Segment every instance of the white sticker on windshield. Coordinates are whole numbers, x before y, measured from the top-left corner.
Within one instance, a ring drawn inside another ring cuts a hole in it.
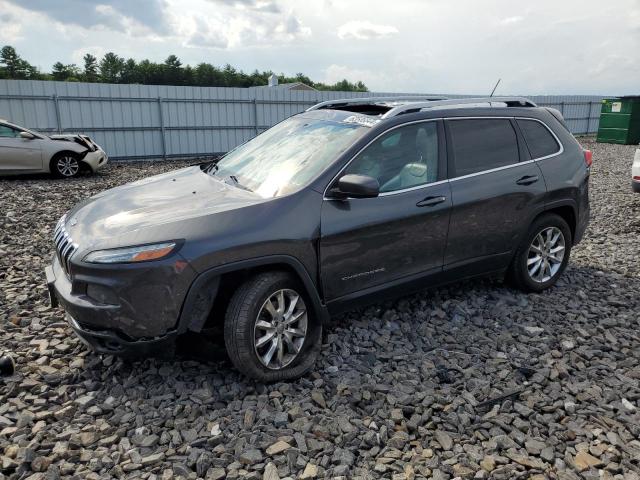
[[[611,109],[612,113],[617,113],[621,112],[622,103],[620,102],[614,102],[612,103],[612,107]]]
[[[365,126],[370,127],[374,126],[380,120],[364,115],[353,115],[348,117],[343,120],[344,123],[353,123]]]

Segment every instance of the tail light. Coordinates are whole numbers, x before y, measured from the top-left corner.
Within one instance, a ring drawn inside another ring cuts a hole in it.
[[[640,183],[640,176],[634,176],[631,178],[635,181],[639,181]]]
[[[593,155],[591,150],[584,149],[583,151],[584,155],[584,159],[585,163],[588,168],[592,166],[593,158],[592,160]]]

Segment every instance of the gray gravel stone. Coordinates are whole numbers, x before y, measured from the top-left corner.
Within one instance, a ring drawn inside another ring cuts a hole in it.
[[[200,352],[193,341],[173,360],[149,359],[132,362],[90,353],[72,333],[61,310],[48,307],[43,270],[50,260],[52,228],[59,217],[76,202],[116,185],[186,165],[185,161],[112,164],[98,174],[65,182],[40,177],[0,179],[0,343],[16,360],[16,374],[0,378],[0,480],[125,478],[188,479],[336,478],[372,479],[541,478],[552,472],[558,479],[638,480],[640,445],[640,337],[640,266],[638,262],[638,236],[640,232],[640,196],[629,191],[629,177],[633,147],[599,144],[583,139],[583,144],[595,152],[591,176],[592,221],[584,241],[574,249],[568,269],[555,287],[541,295],[525,295],[497,281],[484,279],[460,283],[354,311],[332,319],[325,328],[324,346],[314,372],[297,382],[259,385],[238,375],[219,353],[224,347],[213,338]],[[482,402],[507,395],[506,399],[484,407]],[[290,448],[267,450],[281,441]]]

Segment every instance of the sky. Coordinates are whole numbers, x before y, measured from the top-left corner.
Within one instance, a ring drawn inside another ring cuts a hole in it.
[[[267,70],[288,74],[303,72],[315,81],[362,80],[372,91],[459,94],[489,94],[498,78],[502,79],[496,94],[542,95],[547,94],[640,95],[640,0],[393,0],[45,0],[0,0],[0,45],[13,45],[22,57],[47,72],[56,61],[81,64],[85,52],[100,57],[110,50],[123,57],[160,62],[173,53],[186,65],[207,62],[222,66],[227,63],[246,71]]]

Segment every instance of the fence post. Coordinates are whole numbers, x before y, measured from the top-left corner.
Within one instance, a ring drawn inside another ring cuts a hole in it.
[[[166,160],[167,156],[166,139],[165,134],[164,113],[163,115],[162,97],[159,96],[157,99],[158,101],[159,114],[159,118],[161,134],[162,156],[163,159]]]
[[[255,135],[257,136],[259,132],[258,113],[257,98],[255,97],[253,98],[254,116],[254,125]]]
[[[57,127],[57,131],[58,133],[62,133],[62,129],[60,112],[58,95],[54,94],[52,97],[54,102],[54,108],[56,117]]]
[[[589,104],[589,109],[587,121],[587,134],[591,133],[590,128],[593,108],[593,104],[596,102],[590,101]]]

